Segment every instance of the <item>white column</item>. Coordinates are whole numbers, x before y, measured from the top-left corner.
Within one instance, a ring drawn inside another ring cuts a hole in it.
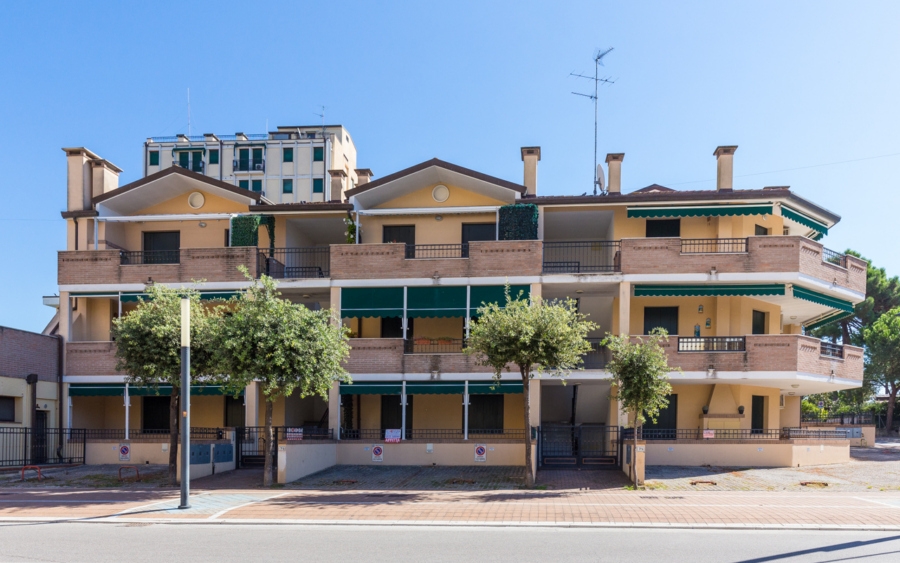
[[[99,222],[97,218],[94,218],[93,224],[94,228],[94,250],[98,250],[99,225]]]
[[[258,383],[254,381],[249,384],[245,390],[244,396],[245,410],[245,426],[258,426],[259,408],[258,402],[259,398],[258,389]]]
[[[630,304],[631,294],[631,283],[622,281],[619,285],[618,315],[619,321],[619,335],[630,335],[630,324],[631,308]]]
[[[464,321],[465,333],[465,338],[468,339],[470,332],[470,316],[471,300],[471,286],[467,284],[466,289],[466,316]]]
[[[499,219],[500,217],[499,212],[499,208],[498,208],[495,213],[495,240],[499,241]]]
[[[124,390],[125,423],[125,439],[127,442],[130,438],[130,403],[129,386],[126,382]]]
[[[72,428],[73,419],[72,406],[72,400],[71,396],[67,398],[67,406],[68,404],[67,413],[67,428]]]
[[[407,293],[408,287],[404,285],[403,290],[403,307],[402,328],[402,332],[404,340],[408,340],[411,335],[407,334],[408,325],[407,312]]]
[[[468,440],[468,433],[469,421],[468,417],[469,411],[469,406],[468,379],[464,383],[464,394],[463,398],[464,412],[464,440]]]
[[[328,408],[329,420],[329,426],[332,430],[335,440],[340,440],[340,426],[341,422],[340,418],[341,412],[340,382],[334,382],[331,389],[329,391],[329,404]]]
[[[401,385],[401,440],[405,440],[406,418],[406,404],[407,400],[406,389],[406,382],[402,380]]]

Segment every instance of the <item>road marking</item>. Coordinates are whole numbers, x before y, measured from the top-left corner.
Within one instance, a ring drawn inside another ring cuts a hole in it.
[[[276,498],[281,497],[288,494],[287,492],[280,494],[254,500],[225,509],[218,512],[210,516],[207,520],[215,520],[226,513],[230,511],[250,505],[256,503],[269,500]]]

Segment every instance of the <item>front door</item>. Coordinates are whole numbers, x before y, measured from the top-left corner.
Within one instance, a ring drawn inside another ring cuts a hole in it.
[[[401,403],[401,395],[381,395],[381,438],[384,439],[384,430],[389,429],[401,429],[403,425]],[[407,394],[406,417],[406,430],[412,429],[412,417],[410,416],[412,411],[412,396]]]
[[[643,334],[649,334],[655,328],[660,327],[666,330],[669,335],[678,335],[678,307],[644,307],[644,330]]]
[[[476,223],[472,224],[462,224],[462,243],[466,243],[476,241],[493,241],[497,239],[496,223]]]
[[[243,427],[245,424],[245,408],[243,396],[235,398],[231,396],[225,396],[225,420],[224,422],[226,427]]]
[[[142,429],[147,430],[163,432],[168,432],[170,429],[169,418],[170,402],[170,396],[144,396],[142,403]]]
[[[762,433],[765,425],[765,396],[752,396],[751,421],[751,428],[754,433]]]
[[[659,412],[655,423],[647,417],[647,421],[643,426],[643,430],[653,431],[644,437],[646,439],[676,439],[677,435],[677,424],[678,394],[670,394],[668,397],[669,401],[667,406]]]

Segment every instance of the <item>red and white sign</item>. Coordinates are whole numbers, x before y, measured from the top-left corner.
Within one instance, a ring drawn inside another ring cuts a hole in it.
[[[703,430],[703,439],[714,439],[715,437],[715,430],[714,430],[707,429]]]
[[[401,440],[401,429],[385,429],[385,443],[399,443]]]
[[[297,428],[285,428],[285,436],[287,441],[303,441],[303,427]]]
[[[383,462],[383,447],[378,445],[372,445],[372,462]]]
[[[119,461],[130,461],[130,444],[120,444],[118,450],[119,457]]]
[[[482,444],[475,444],[475,462],[486,462],[486,452],[487,450],[486,445]]]

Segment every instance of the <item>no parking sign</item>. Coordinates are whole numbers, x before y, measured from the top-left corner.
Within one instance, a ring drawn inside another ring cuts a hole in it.
[[[486,445],[482,444],[476,444],[475,449],[475,462],[486,462]]]
[[[119,461],[130,461],[130,444],[120,444],[118,450],[119,457]]]
[[[383,462],[383,447],[379,445],[373,445],[372,450],[372,462]]]

